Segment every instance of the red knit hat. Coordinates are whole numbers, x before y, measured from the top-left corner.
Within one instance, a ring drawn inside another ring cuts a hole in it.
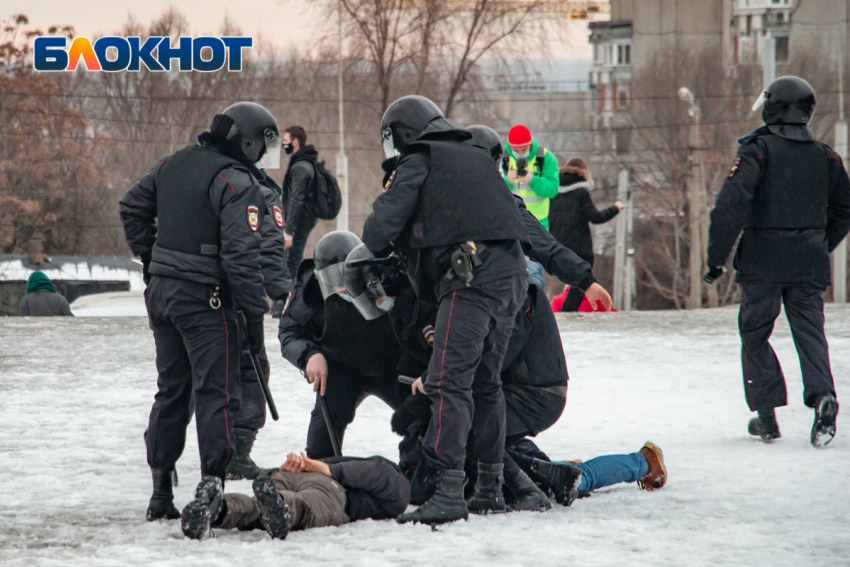
[[[532,144],[532,136],[529,129],[523,125],[519,124],[514,126],[509,130],[508,137],[508,144],[512,147],[524,147]]]

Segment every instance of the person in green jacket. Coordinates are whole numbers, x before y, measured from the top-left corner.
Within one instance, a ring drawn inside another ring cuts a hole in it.
[[[523,199],[528,210],[540,221],[544,228],[549,229],[549,200],[558,195],[559,179],[559,169],[557,160],[553,154],[539,145],[526,126],[520,124],[512,127],[509,131],[502,166],[503,177],[512,191]],[[528,260],[529,283],[535,283],[545,290],[545,281],[541,264]]]

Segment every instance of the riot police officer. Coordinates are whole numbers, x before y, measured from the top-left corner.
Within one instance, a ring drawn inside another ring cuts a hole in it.
[[[334,449],[321,406],[323,396],[337,440],[342,444],[347,426],[354,420],[357,408],[368,395],[374,395],[396,410],[404,400],[405,390],[397,381],[397,371],[401,350],[395,340],[388,317],[365,319],[358,311],[344,287],[343,276],[344,261],[350,252],[362,243],[359,237],[347,231],[335,231],[325,235],[316,245],[312,259],[303,259],[298,272],[292,297],[280,317],[278,336],[283,357],[304,373],[317,395],[309,426],[306,451],[309,458],[334,457]]]
[[[240,371],[242,398],[240,407],[234,419],[233,455],[227,469],[227,480],[253,479],[261,471],[250,456],[258,431],[264,427],[266,418],[265,408],[266,403],[259,377],[255,370],[249,353],[243,352]],[[261,169],[262,177],[258,177],[266,204],[266,208],[260,232],[262,237],[261,250],[261,265],[266,293],[275,305],[283,305],[292,287],[292,281],[286,263],[285,243],[283,235],[282,189]],[[262,367],[263,379],[268,382],[270,374],[267,352],[263,346],[258,358]],[[277,169],[271,165],[265,169]]]
[[[769,440],[781,437],[773,408],[787,405],[784,376],[776,356],[768,341],[783,303],[801,363],[804,386],[804,403],[816,410],[810,441],[815,447],[827,444],[834,435],[838,408],[825,335],[822,292],[831,284],[829,254],[850,231],[850,182],[839,155],[817,139],[807,126],[815,110],[815,93],[809,83],[799,77],[787,76],[773,81],[756,102],[752,110],[761,108],[764,126],[739,139],[740,148],[711,214],[706,282],[711,283],[723,273],[728,254],[743,229],[733,264],[742,295],[739,316],[745,394],[750,410],[759,414],[749,422],[749,434]]]
[[[391,104],[382,118],[381,131],[386,158],[394,160],[389,180],[364,225],[363,242],[378,257],[395,247],[403,255],[412,285],[421,300],[440,303],[433,336],[434,350],[424,388],[435,406],[423,446],[423,455],[437,465],[436,494],[416,511],[400,516],[399,522],[442,523],[468,517],[468,509],[477,514],[506,510],[502,494],[505,404],[499,374],[516,313],[524,300],[528,281],[523,247],[528,244],[528,235],[513,197],[487,154],[463,143],[471,134],[445,117],[433,102],[421,96],[405,96]],[[467,436],[473,430],[479,477],[468,507],[463,498],[464,466]]]
[[[190,419],[190,398],[194,395],[202,475],[195,500],[182,511],[182,528],[187,537],[200,538],[208,532],[209,518],[218,516],[226,467],[232,456],[234,415],[240,404],[239,372],[242,341],[237,311],[246,313],[251,351],[257,354],[263,345],[263,314],[268,311],[261,269],[261,228],[265,203],[256,175],[262,158],[272,163],[279,160],[280,139],[275,118],[259,104],[241,102],[214,117],[209,134],[199,146],[189,146],[163,159],[121,198],[120,213],[129,247],[142,260],[147,281],[146,302],[156,345],[158,388],[146,433],[147,458],[152,471],[154,488],[147,514],[148,520],[180,517],[173,503],[170,473],[184,448],[186,427]]]

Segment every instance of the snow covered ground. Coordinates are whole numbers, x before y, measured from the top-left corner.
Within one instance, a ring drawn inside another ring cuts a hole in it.
[[[840,415],[838,437],[824,450],[814,450],[808,440],[813,412],[802,405],[800,371],[786,322],[781,318],[773,343],[787,373],[790,405],[777,411],[783,439],[767,446],[745,433],[749,416],[742,393],[734,308],[709,311],[559,316],[571,375],[568,406],[561,421],[537,440],[552,457],[589,459],[600,454],[637,451],[647,439],[663,448],[669,473],[667,488],[655,493],[642,492],[634,485],[620,485],[553,511],[472,518],[431,532],[427,527],[368,521],[339,527],[292,533],[286,541],[273,541],[263,532],[217,532],[215,539],[199,542],[183,539],[178,522],[148,523],[143,519],[151,486],[142,438],[155,388],[152,338],[145,318],[0,319],[0,566],[128,565],[161,566],[218,565],[455,565],[683,566],[688,565],[850,566],[850,417]],[[261,432],[253,455],[262,466],[281,464],[287,452],[303,448],[313,395],[301,376],[278,356],[272,358],[272,386],[282,418]],[[389,431],[390,410],[370,398],[362,407],[346,438],[346,453],[357,455],[380,454],[394,458],[398,439]],[[827,307],[827,329],[840,399],[850,399],[850,307]],[[178,507],[187,503],[200,476],[194,425],[178,468],[181,482],[175,493]],[[273,319],[267,320],[267,349],[279,353]],[[231,482],[227,490],[250,493],[249,482]]]

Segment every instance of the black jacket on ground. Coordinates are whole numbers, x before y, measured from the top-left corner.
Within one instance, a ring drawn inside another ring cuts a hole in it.
[[[323,459],[329,466],[332,478],[345,488],[346,498],[345,511],[351,522],[366,519],[373,519],[377,520],[395,518],[404,512],[408,507],[410,498],[410,485],[397,465],[380,456],[374,456],[369,458],[337,457]]]
[[[283,182],[283,203],[286,228],[286,232],[291,235],[301,226],[308,224],[312,226],[315,216],[312,206],[312,200],[316,198],[313,192],[314,178],[316,174],[314,164],[318,158],[318,154],[313,145],[305,145],[292,155]]]
[[[795,127],[800,130],[781,135],[784,144],[814,144],[825,165],[827,198],[824,226],[799,227],[763,226],[754,207],[757,203],[765,203],[763,183],[771,163],[766,137],[777,136],[770,127],[762,127],[739,140],[740,146],[735,162],[721,189],[711,214],[708,255],[708,266],[723,266],[739,234],[744,230],[735,257],[736,281],[740,283],[798,285],[828,287],[831,282],[829,254],[850,231],[850,182],[840,156],[826,145],[814,140],[807,128]],[[785,188],[800,192],[799,201],[784,201],[775,215],[789,220],[801,215],[806,203],[812,196],[804,192],[818,190],[795,183],[795,187]],[[818,157],[812,165],[789,161],[771,164],[778,168],[785,167],[800,168],[807,173],[812,168],[825,166]],[[800,154],[811,156],[805,147]]]
[[[250,318],[267,313],[268,308],[261,270],[261,233],[251,229],[248,222],[248,206],[256,206],[261,213],[266,209],[259,183],[246,167],[239,165],[226,167],[215,176],[209,186],[210,204],[220,220],[220,232],[221,244],[218,257],[194,255],[156,246],[157,192],[155,180],[163,166],[172,156],[166,156],[133,186],[120,201],[119,211],[127,242],[132,252],[150,266],[150,274],[206,284],[222,286],[224,297],[233,297],[236,309],[243,309]],[[158,261],[150,262],[155,248]]]
[[[265,289],[269,297],[276,301],[285,299],[292,287],[292,279],[289,274],[286,263],[285,241],[283,235],[284,220],[281,195],[278,187],[270,181],[261,182],[263,195],[266,202],[266,209],[260,231],[262,235],[261,254],[261,263]]]
[[[435,301],[449,293],[466,286],[458,278],[448,281],[444,277],[448,264],[446,256],[460,243],[440,247],[410,248],[410,225],[419,205],[420,191],[428,179],[430,171],[430,159],[427,148],[418,148],[394,161],[395,168],[391,173],[383,194],[374,201],[372,213],[364,223],[363,241],[369,249],[377,255],[385,254],[392,244],[403,253],[406,261],[408,274],[418,294],[428,301]],[[486,252],[480,253],[484,264],[475,269],[472,287],[518,275],[528,274],[522,246],[518,240],[499,241],[475,242],[486,246]],[[492,160],[482,152],[476,150],[492,169]],[[457,142],[458,146],[464,149],[472,148]],[[502,182],[501,188],[508,190]],[[527,240],[527,235],[523,235],[523,240]]]
[[[375,377],[393,375],[398,364],[401,350],[394,338],[389,317],[383,316],[367,322],[352,303],[346,302],[336,295],[324,300],[317,280],[313,272],[313,259],[307,259],[302,262],[291,297],[280,318],[278,334],[283,357],[299,369],[304,370],[309,359],[315,353],[322,353],[325,357],[362,375]],[[331,307],[336,315],[333,321],[327,320],[326,313]]]
[[[562,174],[562,185],[559,189],[558,195],[550,200],[549,225],[549,231],[558,242],[574,251],[578,256],[592,265],[594,255],[590,224],[602,224],[608,222],[619,214],[619,210],[615,205],[601,210],[597,209],[592,200],[589,191],[589,184],[577,175],[571,173],[568,180]]]

